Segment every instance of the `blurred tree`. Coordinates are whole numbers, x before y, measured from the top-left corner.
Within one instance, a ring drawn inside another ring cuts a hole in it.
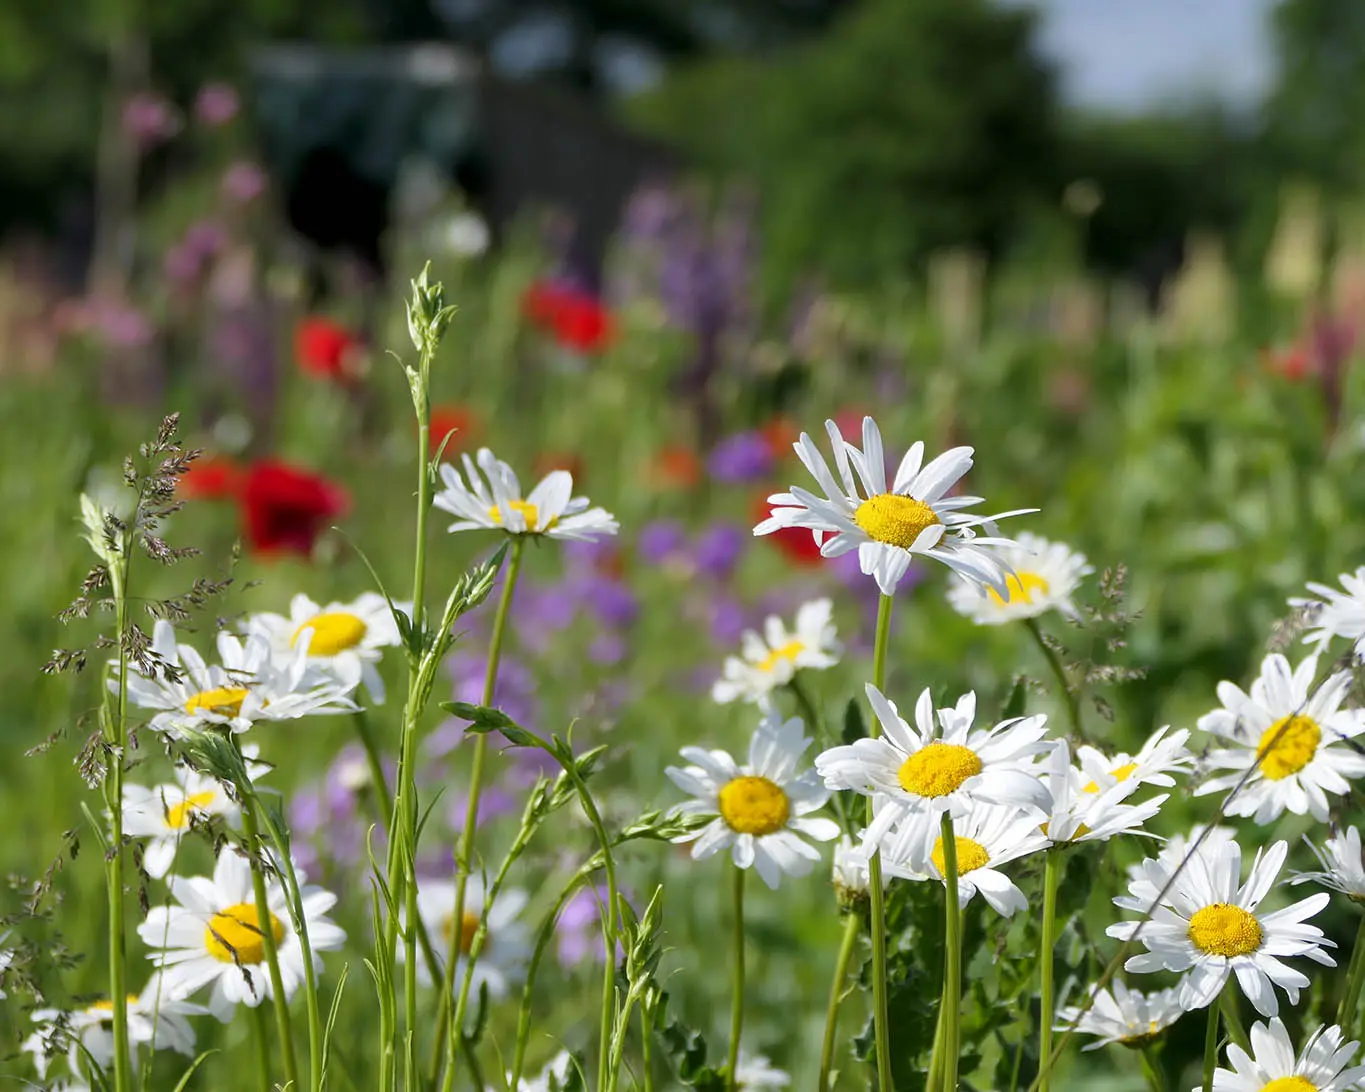
[[[932,249],[964,243],[997,250],[1030,209],[1059,195],[1057,110],[1052,74],[1031,48],[1036,16],[1031,11],[1001,9],[986,0],[867,0],[818,41],[768,60],[722,60],[682,71],[659,90],[632,103],[635,118],[645,127],[676,141],[707,166],[752,177],[763,189],[767,255],[773,270],[789,276],[814,266],[845,283],[867,283],[905,272]]]

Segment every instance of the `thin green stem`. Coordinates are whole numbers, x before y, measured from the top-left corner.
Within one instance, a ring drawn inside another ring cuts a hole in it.
[[[828,1092],[830,1075],[832,1070],[839,1011],[849,964],[855,947],[860,928],[859,914],[854,910],[847,914],[843,936],[836,960],[831,986],[821,1050],[818,1087],[819,1092]]]
[[[874,1028],[876,1067],[880,1092],[890,1092],[894,1089],[891,1066],[888,997],[887,947],[885,923],[885,895],[883,887],[880,853],[876,852],[869,858],[869,887],[871,899],[871,916],[874,1011]],[[884,691],[890,621],[893,598],[882,594],[879,604],[874,651],[874,686]],[[880,734],[880,725],[874,713],[870,719],[870,730],[874,739]],[[869,796],[867,803],[867,822],[872,822],[872,800]]]
[[[932,1047],[926,1087],[929,1092],[942,1092],[944,1076],[943,1044],[945,1031],[946,991],[941,988],[940,992],[938,1017],[935,1023],[935,1034]]]
[[[109,776],[106,782],[106,797],[110,814],[110,852],[107,860],[106,873],[109,914],[110,997],[112,1008],[112,1031],[114,1042],[115,1092],[132,1092],[133,1080],[127,1014],[126,932],[124,902],[124,857],[123,810],[125,755],[127,736],[127,684],[129,667],[126,636],[129,623],[127,591],[131,569],[132,535],[126,532],[122,537],[120,563],[109,567],[116,608],[118,652],[118,689],[113,716],[106,725],[105,736],[109,752]]]
[[[271,1065],[269,1045],[269,1026],[265,1006],[258,1004],[251,1009],[254,1028],[260,1085],[262,1092],[272,1092]]]
[[[254,798],[248,796],[241,809],[243,831],[246,838],[259,933],[267,962],[281,1052],[284,1062],[286,1081],[294,1089],[301,1089],[294,1049],[291,1020],[279,959],[274,917],[270,910],[265,874],[260,855],[262,848]]]
[[[1048,643],[1035,618],[1028,618],[1023,621],[1048,664],[1056,680],[1058,689],[1065,705],[1072,733],[1078,741],[1084,738],[1078,697],[1071,687],[1066,675],[1065,668],[1055,650]]]
[[[1148,1044],[1139,1049],[1144,1074],[1151,1092],[1169,1092],[1163,1069],[1152,1045]]]
[[[961,976],[962,946],[958,867],[955,833],[950,811],[945,811],[941,819],[943,868],[946,887],[945,910],[945,934],[946,956],[944,989],[943,1056],[943,1086],[946,1092],[956,1092],[958,1081],[958,1066],[960,1050]]]
[[[1039,1057],[1042,1068],[1039,1077],[1039,1092],[1048,1092],[1051,1078],[1053,1038],[1055,1015],[1054,980],[1056,936],[1056,903],[1061,871],[1061,850],[1054,846],[1045,850],[1045,858],[1041,936],[1039,959],[1041,1004]]]
[[[356,728],[357,735],[365,751],[370,772],[371,786],[381,823],[386,822],[392,813],[393,801],[386,778],[381,755],[366,713],[363,707],[353,713],[353,722]]]
[[[739,1092],[737,1071],[743,1020],[745,976],[744,899],[744,883],[746,870],[734,866],[733,871],[733,915],[732,1002],[726,1074],[727,1086],[731,1092]]]
[[[798,671],[787,684],[806,724],[822,744],[834,745],[838,742],[832,738],[802,678],[802,673]],[[835,812],[840,826],[852,837],[854,831],[851,819],[847,812],[841,792],[832,793],[829,801]]]
[[[1353,1032],[1353,1025],[1363,986],[1365,986],[1365,916],[1362,917],[1360,926],[1349,965],[1344,993],[1340,1005],[1337,1021],[1347,1040],[1358,1038]]]
[[[1223,1022],[1231,1041],[1235,1043],[1251,1055],[1252,1049],[1250,1041],[1239,1011],[1237,1002],[1238,994],[1233,991],[1224,989],[1219,1000]]]
[[[1208,1006],[1208,1020],[1206,1032],[1203,1068],[1202,1092],[1212,1092],[1214,1071],[1216,1067],[1219,1038],[1220,1006],[1216,1000]]]
[[[475,737],[473,758],[465,821],[456,856],[457,870],[453,922],[461,922],[463,918],[488,744],[488,734],[480,733]],[[509,562],[493,623],[482,700],[483,706],[491,706],[495,699],[497,677],[507,620],[521,565],[525,536],[513,536]],[[449,1011],[454,987],[455,966],[459,955],[460,933],[452,928],[451,945],[447,953],[441,1001],[441,1010],[438,1031],[442,1043],[457,1042],[464,1030],[454,1024],[454,1013]],[[452,1080],[456,1057],[452,1051],[449,1070]]]

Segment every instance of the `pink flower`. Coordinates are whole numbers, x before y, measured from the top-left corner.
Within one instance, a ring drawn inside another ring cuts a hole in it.
[[[204,125],[215,128],[223,125],[235,118],[239,108],[239,100],[235,89],[229,84],[222,82],[211,82],[203,86],[198,93],[194,107],[195,116]]]

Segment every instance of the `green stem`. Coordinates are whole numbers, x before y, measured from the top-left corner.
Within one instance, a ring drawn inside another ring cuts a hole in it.
[[[944,993],[943,1076],[944,1092],[956,1092],[958,1081],[958,1067],[960,1048],[961,977],[962,944],[956,839],[950,810],[942,814],[941,829],[944,880],[946,885],[945,916],[945,935],[946,955]]]
[[[381,756],[364,707],[352,715],[358,736],[365,751],[369,767],[373,793],[381,823],[387,821],[392,812],[393,803],[387,782]]]
[[[888,995],[887,947],[885,923],[885,912],[880,853],[876,852],[869,858],[869,887],[871,902],[871,916],[874,1012],[874,1029],[876,1066],[879,1092],[890,1092],[894,1089],[891,1066]],[[887,651],[893,598],[882,594],[879,604],[874,651],[874,686],[884,691]],[[870,719],[870,729],[873,739],[880,735],[880,725],[874,713]],[[867,822],[872,822],[873,800],[869,797],[867,803]]]
[[[456,857],[457,871],[453,921],[457,923],[463,920],[469,874],[488,745],[488,734],[480,733],[475,737],[473,761],[464,828],[461,835]],[[496,684],[506,624],[521,564],[525,537],[514,535],[508,566],[492,627],[482,700],[483,706],[491,706],[495,698]],[[458,930],[452,928],[451,945],[446,957],[444,981],[441,997],[441,1015],[450,1017],[439,1021],[438,1034],[443,1042],[457,1042],[464,1030],[454,1025],[454,1014],[449,1011],[461,938]],[[449,1072],[452,1080],[456,1057],[452,1050]]]
[[[127,685],[129,668],[126,638],[129,621],[127,591],[131,568],[132,534],[124,533],[120,553],[121,564],[108,567],[116,605],[118,656],[118,689],[114,715],[106,727],[105,737],[109,748],[110,775],[106,783],[106,797],[110,812],[111,844],[106,871],[109,912],[110,997],[112,1008],[112,1031],[114,1042],[115,1092],[132,1092],[133,1080],[127,1016],[126,930],[124,907],[124,859],[123,808],[125,755],[127,736]]]
[[[1206,1032],[1203,1069],[1202,1092],[1212,1092],[1214,1071],[1216,1067],[1219,1036],[1220,1006],[1216,999],[1208,1006],[1209,1014]]]
[[[1039,1077],[1039,1092],[1049,1092],[1051,1076],[1055,1011],[1054,982],[1056,935],[1056,902],[1061,870],[1061,851],[1056,847],[1049,847],[1045,852],[1045,860],[1040,954],[1039,958],[1041,1005],[1040,1040],[1039,1057],[1042,1068]]]
[[[1231,1040],[1251,1055],[1252,1047],[1239,1011],[1237,1001],[1238,995],[1233,991],[1224,989],[1219,1000],[1223,1022]]]
[[[1077,694],[1073,691],[1066,676],[1065,668],[1054,649],[1048,644],[1035,618],[1026,618],[1024,623],[1050,667],[1065,705],[1072,733],[1077,741],[1084,739],[1079,704]]]
[[[243,802],[241,813],[252,880],[254,904],[257,911],[258,929],[268,966],[281,1053],[284,1061],[286,1082],[293,1089],[301,1089],[294,1049],[291,1021],[279,960],[273,916],[270,910],[265,876],[260,857],[261,843],[254,798],[248,796]]]
[[[1162,1067],[1153,1047],[1149,1043],[1140,1049],[1143,1071],[1151,1092],[1168,1092],[1167,1084]]]
[[[944,1050],[943,1046],[945,1030],[946,992],[942,987],[940,992],[938,1017],[935,1023],[935,1034],[932,1046],[926,1086],[928,1092],[942,1092],[944,1077]]]
[[[256,1042],[260,1085],[263,1092],[272,1092],[271,1067],[269,1048],[269,1029],[265,1006],[259,1004],[251,1009],[254,1027],[254,1038]]]
[[[743,1019],[743,1003],[745,979],[744,926],[743,914],[745,870],[735,866],[733,870],[733,923],[732,1002],[726,1074],[727,1086],[730,1092],[739,1092],[737,1069]]]
[[[839,1009],[843,994],[848,967],[854,950],[859,932],[860,922],[858,912],[854,910],[849,912],[846,917],[844,933],[836,960],[831,986],[821,1050],[818,1088],[819,1092],[828,1092],[830,1075],[832,1070]]]
[[[1353,1034],[1353,1025],[1363,986],[1365,986],[1365,916],[1362,917],[1349,966],[1344,994],[1340,1004],[1337,1021],[1347,1040],[1360,1037]]]
[[[787,685],[794,697],[803,719],[818,741],[832,746],[839,741],[831,739],[823,719],[820,715],[799,670]],[[847,812],[841,791],[830,795],[830,802],[836,814],[840,826],[852,837],[854,833],[852,821]]]

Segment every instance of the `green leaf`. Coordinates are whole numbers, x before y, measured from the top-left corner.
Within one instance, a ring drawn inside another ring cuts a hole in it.
[[[475,734],[484,734],[494,731],[500,732],[512,746],[540,748],[550,750],[535,734],[519,726],[500,710],[464,702],[441,702],[440,708],[472,723],[467,730]]]
[[[1027,676],[1017,675],[1014,681],[1001,713],[1000,720],[1010,720],[1023,716],[1025,712],[1027,695]]]
[[[850,699],[845,709],[841,739],[845,745],[850,745],[859,739],[866,738],[868,734],[860,702],[856,699]]]
[[[194,1074],[205,1060],[219,1051],[215,1048],[205,1051],[196,1057],[175,1086],[173,1092],[184,1092]]]

